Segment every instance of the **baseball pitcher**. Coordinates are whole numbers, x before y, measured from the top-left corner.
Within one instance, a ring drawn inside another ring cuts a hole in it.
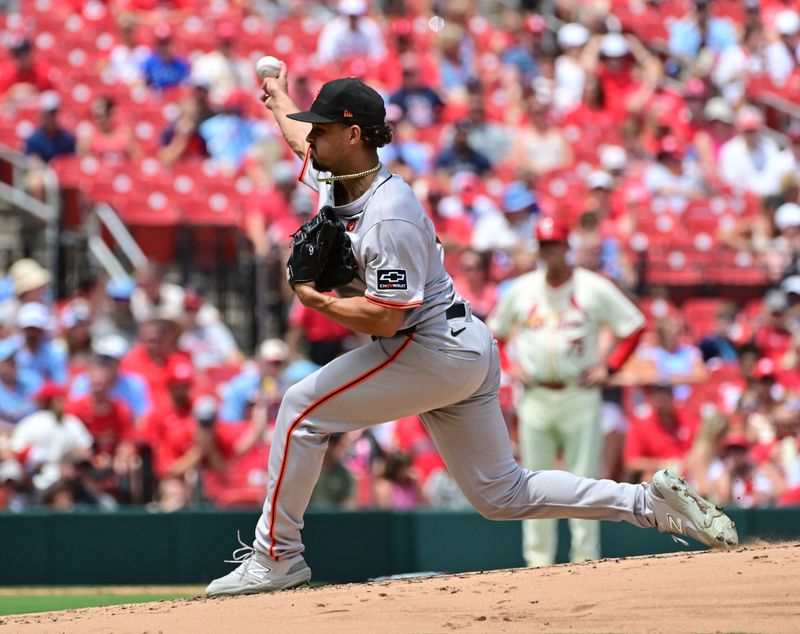
[[[319,193],[322,217],[295,233],[287,274],[299,301],[349,328],[372,335],[374,341],[339,357],[287,390],[279,410],[269,460],[268,489],[252,546],[243,544],[232,556],[237,569],[209,584],[207,595],[232,595],[274,591],[299,585],[311,579],[300,537],[305,511],[318,476],[330,435],[419,414],[454,478],[474,508],[490,519],[511,519],[573,517],[614,520],[688,535],[712,546],[726,547],[738,542],[734,527],[722,512],[702,501],[676,475],[662,471],[649,486],[592,480],[557,471],[528,472],[515,462],[498,400],[500,374],[498,350],[491,333],[454,291],[432,223],[408,185],[378,162],[377,149],[391,141],[391,129],[385,124],[384,102],[377,92],[354,77],[326,82],[308,111],[300,112],[288,95],[286,66],[282,63],[279,77],[264,79],[262,100],[272,112],[292,150],[305,161],[300,178]],[[316,289],[316,280],[323,275],[322,288],[349,278],[348,259],[341,254],[347,244],[355,264],[352,279],[331,296]],[[348,241],[329,222],[333,213]]]

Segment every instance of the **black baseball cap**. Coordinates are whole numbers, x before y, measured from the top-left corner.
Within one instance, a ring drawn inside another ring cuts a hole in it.
[[[316,97],[309,110],[287,115],[290,119],[312,123],[341,123],[349,125],[367,125],[384,123],[386,113],[383,99],[379,93],[357,78],[351,77],[333,80],[324,84]]]

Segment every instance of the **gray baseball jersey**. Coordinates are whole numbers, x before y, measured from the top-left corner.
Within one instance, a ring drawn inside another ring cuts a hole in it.
[[[310,168],[306,170],[304,182],[318,192],[320,208],[327,205],[333,207],[343,223],[350,238],[358,267],[357,275],[351,284],[338,292],[345,296],[363,295],[370,301],[382,306],[405,309],[403,328],[408,328],[442,313],[457,300],[452,281],[443,264],[443,250],[437,239],[432,222],[408,185],[402,178],[392,175],[385,166],[381,166],[370,187],[359,199],[336,207],[333,194],[333,183],[320,182],[316,178],[330,175]]]
[[[334,206],[331,185],[318,182],[316,172],[306,173],[306,183],[320,192],[320,206],[332,205],[349,231],[359,269],[357,279],[344,291],[347,295],[364,295],[375,304],[405,309],[404,330],[391,337],[382,337],[339,357],[288,389],[280,406],[270,452],[267,494],[256,530],[255,548],[276,559],[288,558],[302,551],[303,516],[320,471],[330,434],[355,430],[386,421],[418,414],[448,466],[448,470],[469,501],[485,516],[496,519],[577,517],[626,521],[645,528],[654,525],[644,486],[592,480],[557,471],[532,472],[521,468],[514,460],[505,422],[498,403],[500,368],[497,346],[488,328],[460,300],[442,263],[442,254],[432,224],[406,182],[381,167],[368,192],[348,205]]]

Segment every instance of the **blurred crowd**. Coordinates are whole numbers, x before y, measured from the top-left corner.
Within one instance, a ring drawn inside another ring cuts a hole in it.
[[[546,14],[538,2],[341,0],[337,3],[244,1],[34,0],[6,13],[0,69],[0,141],[26,153],[37,167],[52,166],[64,182],[86,172],[79,185],[90,199],[112,202],[126,222],[174,204],[192,215],[214,207],[220,190],[234,202],[230,217],[260,257],[285,256],[288,235],[315,211],[315,198],[295,181],[299,169],[259,100],[253,61],[267,53],[287,62],[293,99],[306,109],[324,80],[357,74],[384,94],[395,137],[380,159],[411,183],[437,228],[456,287],[480,318],[489,316],[511,279],[536,267],[535,227],[541,217],[558,216],[569,223],[573,262],[604,274],[637,298],[650,323],[645,339],[604,400],[604,476],[636,481],[665,465],[679,465],[705,496],[723,503],[742,506],[797,503],[800,498],[800,259],[800,123],[787,114],[800,98],[800,7],[796,1],[555,0]],[[0,346],[0,507],[148,504],[165,510],[205,501],[226,505],[259,503],[263,491],[270,431],[283,389],[360,342],[357,336],[292,302],[290,289],[282,289],[289,330],[246,356],[201,287],[171,285],[156,264],[125,278],[87,280],[65,301],[48,296],[49,272],[26,258],[8,264]],[[353,507],[465,506],[418,419],[408,419],[332,439],[312,505]],[[502,404],[514,439],[517,387],[508,376]],[[679,285],[738,290],[686,299]],[[24,184],[33,195],[43,196],[41,172],[33,168]]]

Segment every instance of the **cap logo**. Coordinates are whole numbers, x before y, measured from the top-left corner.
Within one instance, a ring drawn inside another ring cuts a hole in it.
[[[346,108],[343,113],[343,116],[346,118],[353,118],[353,114],[348,110]]]

